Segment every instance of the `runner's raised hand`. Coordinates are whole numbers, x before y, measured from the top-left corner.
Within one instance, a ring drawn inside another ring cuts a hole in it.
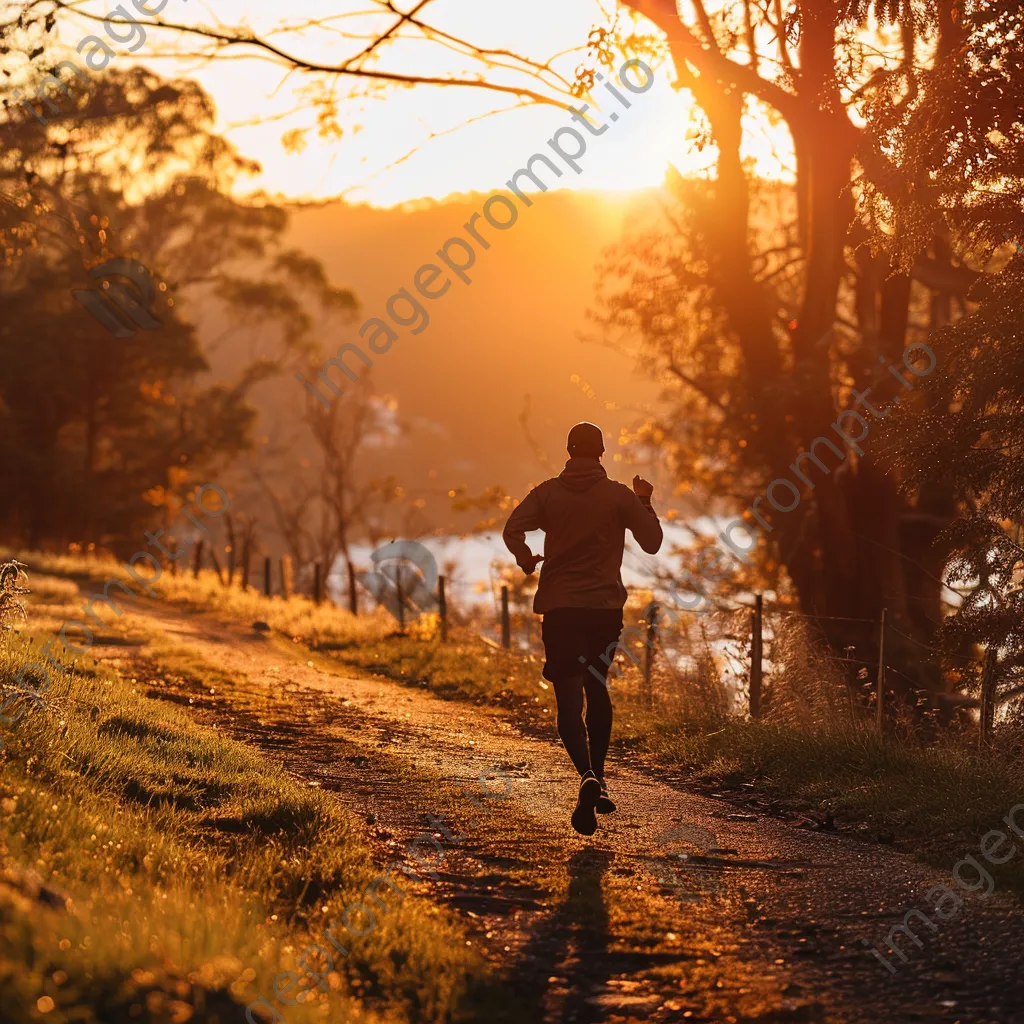
[[[640,498],[650,498],[653,494],[654,487],[651,483],[647,481],[639,475],[635,475],[632,482],[632,486],[635,494]]]

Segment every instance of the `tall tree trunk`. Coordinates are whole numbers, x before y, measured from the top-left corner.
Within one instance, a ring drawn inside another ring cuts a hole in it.
[[[743,74],[716,44],[713,25],[695,0],[695,28],[686,26],[673,0],[622,0],[664,29],[680,85],[689,89],[708,118],[718,153],[716,179],[709,184],[714,230],[702,238],[710,254],[707,281],[737,343],[743,365],[729,396],[729,413],[754,418],[743,456],[753,473],[774,480],[800,481],[791,469],[797,455],[821,436],[840,442],[831,425],[853,402],[844,376],[853,376],[857,392],[871,387],[878,419],[863,405],[855,410],[870,426],[861,455],[845,447],[845,458],[802,489],[797,507],[782,511],[793,491],[779,485],[774,511],[761,505],[769,524],[765,529],[795,587],[803,610],[823,617],[824,631],[835,648],[856,645],[865,661],[877,659],[877,624],[882,606],[897,629],[923,636],[922,627],[938,614],[942,556],[923,557],[922,547],[935,533],[907,534],[913,510],[870,443],[877,440],[885,408],[901,388],[879,362],[880,357],[902,368],[912,290],[911,279],[866,251],[856,218],[852,182],[861,133],[851,121],[836,75],[836,6],[820,2],[800,4],[799,71],[793,78],[794,94],[745,78],[751,90],[776,107],[791,131],[797,160],[796,234],[804,256],[799,308],[787,345],[776,320],[781,298],[757,280],[750,244],[751,207],[749,181],[740,156],[745,91],[738,81]],[[845,278],[855,277],[854,315],[859,331],[859,352],[839,358],[833,333]],[[903,32],[907,60],[913,59],[913,32]],[[846,263],[848,251],[856,254],[858,274]]]

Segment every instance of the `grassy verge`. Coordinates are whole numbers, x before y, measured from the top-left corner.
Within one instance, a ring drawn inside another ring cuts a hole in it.
[[[276,631],[315,645],[362,643],[379,639],[393,630],[393,620],[383,611],[355,617],[326,601],[319,605],[304,596],[266,598],[252,588],[243,590],[238,586],[224,587],[214,571],[203,569],[195,579],[190,571],[172,575],[166,569],[151,586],[158,600],[178,607],[207,612],[247,625],[258,620],[264,621]],[[96,587],[98,593],[108,579],[121,579],[138,597],[129,597],[117,586],[108,591],[118,605],[129,611],[144,593],[114,558],[29,552],[17,557],[28,564],[34,590],[39,590],[39,573]],[[107,622],[116,621],[116,613],[99,603],[97,609]],[[81,603],[79,599],[78,608],[68,607],[68,614],[80,618]]]
[[[173,576],[165,571],[154,587],[159,601],[248,626],[257,621],[265,622],[274,632],[348,667],[416,686],[426,685],[435,695],[458,700],[492,701],[511,707],[542,703],[547,684],[540,679],[540,662],[535,657],[490,648],[470,630],[452,629],[452,643],[441,645],[436,636],[436,619],[428,615],[411,625],[405,636],[398,633],[393,619],[381,609],[355,617],[327,601],[319,605],[304,596],[266,598],[254,590],[223,586],[214,571],[202,570],[197,579],[189,572]],[[29,552],[17,556],[28,563],[34,589],[64,588],[74,595],[72,580],[99,588],[111,577],[131,582],[114,559],[77,555],[58,555]],[[134,603],[113,587],[110,595],[129,613]],[[65,610],[68,617],[82,618],[80,597]],[[97,610],[112,627],[119,619],[100,603]]]
[[[957,858],[969,852],[977,857],[980,838],[991,828],[1007,829],[1002,820],[1014,805],[1024,802],[1024,761],[1016,751],[994,751],[980,758],[972,737],[950,736],[929,743],[879,736],[872,728],[850,721],[839,721],[807,731],[763,721],[707,720],[684,714],[658,715],[635,707],[622,721],[617,744],[661,767],[671,767],[704,792],[723,795],[755,812],[800,819],[816,828],[844,827],[870,841],[892,843],[938,867],[950,868]],[[1001,867],[990,867],[998,882],[1024,893],[1024,858],[1017,857]],[[1024,811],[1016,817],[1024,828]]]
[[[457,926],[424,900],[410,898],[380,916],[372,933],[343,942],[349,951],[322,992],[304,971],[289,995],[303,1002],[285,1007],[272,994],[280,971],[292,969],[308,942],[323,942],[322,934],[379,874],[359,828],[333,799],[289,776],[255,751],[195,722],[181,709],[143,696],[138,685],[81,660],[49,665],[44,709],[25,696],[8,705],[0,772],[0,991],[4,1022],[46,1021],[106,1024],[143,1020],[172,1023],[244,1021],[245,1007],[264,994],[289,1023],[323,1020],[328,1001],[331,1018],[361,1022],[457,1020],[467,992],[486,971]],[[0,685],[9,690],[25,663],[40,662],[39,649],[23,636],[9,635],[0,654]],[[74,615],[73,588],[50,582],[39,596],[50,614]],[[45,687],[43,668],[36,664],[22,679],[23,686]]]

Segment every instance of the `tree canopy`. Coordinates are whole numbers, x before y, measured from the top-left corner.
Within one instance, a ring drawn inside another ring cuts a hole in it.
[[[103,543],[133,542],[159,506],[177,501],[250,443],[255,413],[246,398],[251,387],[293,359],[305,358],[313,346],[311,309],[348,310],[355,305],[351,293],[331,287],[318,263],[282,246],[287,213],[267,202],[237,201],[230,192],[237,177],[254,167],[209,130],[213,115],[210,99],[192,82],[165,82],[143,68],[111,72],[74,89],[45,123],[26,115],[7,122],[0,161],[0,223],[6,266],[1,285],[5,316],[0,331],[0,467],[22,501],[4,510],[5,530],[33,542],[88,539]],[[157,329],[114,335],[75,299],[73,292],[113,288],[103,268],[119,258],[138,262],[153,278]],[[268,343],[234,381],[211,381],[194,322],[199,312],[227,321],[226,333],[244,330]]]
[[[903,265],[938,244],[990,265],[993,272],[980,277],[971,292],[969,313],[942,326],[935,341],[944,358],[926,388],[928,407],[916,415],[899,414],[892,423],[892,451],[908,491],[916,496],[942,489],[953,496],[957,514],[942,536],[950,551],[949,578],[964,597],[955,614],[944,621],[941,635],[953,651],[963,651],[978,643],[999,654],[1000,674],[1014,692],[1013,678],[1024,665],[1021,576],[1024,559],[1019,536],[1024,513],[1024,482],[1019,451],[1024,430],[1024,245],[1024,50],[1019,43],[1024,29],[1024,7],[1016,2],[978,5],[963,16],[961,45],[941,51],[926,75],[920,103],[898,120],[886,109],[878,111],[878,130],[893,154],[889,172],[866,193],[878,237]]]

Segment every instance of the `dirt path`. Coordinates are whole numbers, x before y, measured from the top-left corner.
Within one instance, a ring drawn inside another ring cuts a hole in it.
[[[368,832],[380,845],[382,862],[402,857],[403,844],[423,830],[424,814],[451,813],[457,822],[459,799],[480,808],[458,842],[446,842],[445,860],[424,893],[464,913],[479,944],[530,1007],[530,1021],[937,1022],[1024,1024],[1023,928],[1018,902],[998,890],[983,902],[959,890],[949,875],[923,867],[888,849],[841,836],[808,832],[768,818],[737,815],[731,805],[678,790],[613,757],[607,775],[620,811],[606,818],[590,841],[568,829],[577,781],[553,733],[550,742],[525,736],[498,711],[450,701],[390,681],[347,677],[326,659],[248,630],[153,604],[140,608],[133,624],[153,640],[140,648],[96,645],[96,657],[120,663],[158,696],[189,703],[197,716],[279,756],[292,773],[330,790],[365,817]],[[230,687],[176,684],[166,666],[168,648],[217,670]],[[884,938],[916,906],[937,920],[935,932],[911,918],[922,946],[899,934],[906,964],[887,951]],[[950,886],[965,900],[958,915],[938,921],[924,894],[937,884]],[[507,800],[481,799],[479,777],[498,770],[511,781]],[[899,970],[892,976],[861,942],[880,948]],[[682,851],[698,857],[686,862],[665,855]]]

